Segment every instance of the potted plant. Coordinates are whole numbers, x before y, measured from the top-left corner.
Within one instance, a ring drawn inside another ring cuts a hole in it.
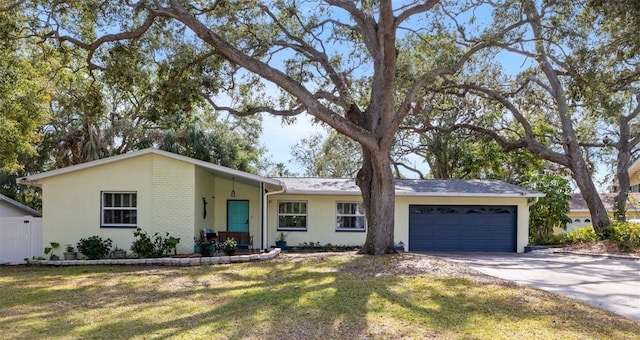
[[[126,251],[118,246],[116,244],[112,252],[112,256],[115,258],[125,258],[126,256]]]
[[[69,244],[68,244],[66,245],[65,246],[65,251],[63,254],[65,260],[76,260],[77,258],[77,253],[74,248],[73,245]]]
[[[199,253],[203,256],[210,256],[212,251],[212,246],[211,241],[201,238],[194,238],[194,245],[195,243],[194,251]]]
[[[276,247],[281,249],[282,250],[286,250],[287,245],[286,240],[287,235],[283,232],[281,232],[276,241]]]
[[[231,256],[235,255],[235,253],[237,249],[237,241],[233,238],[227,238],[221,245],[222,250],[226,255]]]
[[[44,248],[44,254],[47,255],[51,253],[50,258],[50,260],[56,261],[54,260],[59,260],[59,256],[58,256],[54,254],[54,250],[59,248],[60,244],[57,242],[50,242],[50,246]]]

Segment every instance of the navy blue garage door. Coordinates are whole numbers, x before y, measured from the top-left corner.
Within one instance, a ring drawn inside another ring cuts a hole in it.
[[[516,222],[517,208],[513,206],[461,206],[409,205],[409,251],[471,251],[494,252],[516,252]]]

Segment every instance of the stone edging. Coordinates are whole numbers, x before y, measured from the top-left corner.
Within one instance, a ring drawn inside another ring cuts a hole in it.
[[[106,265],[149,265],[172,266],[194,266],[223,264],[272,260],[280,254],[281,248],[273,248],[270,252],[266,253],[244,255],[228,256],[204,257],[180,258],[157,258],[135,259],[112,259],[90,260],[59,260],[55,261],[47,260],[28,260],[26,264],[33,265],[60,266]]]

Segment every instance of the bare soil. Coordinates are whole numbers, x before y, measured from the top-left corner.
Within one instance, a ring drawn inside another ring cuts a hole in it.
[[[581,243],[569,245],[565,246],[561,248],[556,248],[565,251],[569,251],[583,254],[596,255],[622,255],[635,257],[640,258],[640,252],[628,252],[621,249],[614,243],[606,240],[604,241],[595,242],[589,243]]]

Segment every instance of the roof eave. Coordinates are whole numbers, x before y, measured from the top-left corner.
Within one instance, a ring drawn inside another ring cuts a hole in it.
[[[406,197],[464,197],[471,198],[475,197],[486,198],[527,198],[544,197],[545,195],[541,193],[533,194],[534,193],[511,194],[473,193],[429,193],[415,192],[411,193],[403,192],[397,192],[395,196]],[[299,195],[311,195],[334,196],[361,196],[360,191],[312,191],[306,190],[287,190],[282,194]]]
[[[39,180],[46,178],[73,172],[109,163],[123,160],[148,154],[156,154],[193,164],[198,166],[227,174],[231,176],[244,178],[256,182],[260,182],[284,188],[283,182],[265,177],[248,173],[238,170],[191,158],[165,151],[153,148],[148,148],[127,153],[67,167],[28,176],[15,180],[20,184],[42,187],[42,185]]]
[[[496,198],[538,198],[546,196],[542,193],[510,193],[506,194],[488,193],[469,193],[451,192],[443,193],[435,192],[425,193],[421,192],[415,193],[408,193],[405,192],[401,193],[396,193],[396,196],[431,197],[466,197],[470,198],[474,197],[487,198],[491,197]]]

